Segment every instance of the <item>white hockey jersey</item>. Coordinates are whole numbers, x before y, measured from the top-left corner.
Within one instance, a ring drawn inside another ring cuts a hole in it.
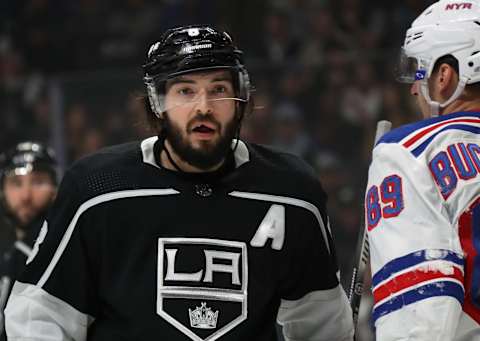
[[[480,112],[460,112],[433,118],[398,128],[385,135],[374,148],[365,200],[365,217],[371,248],[372,287],[375,301],[372,318],[375,324],[377,341],[397,340],[464,341],[480,340]]]

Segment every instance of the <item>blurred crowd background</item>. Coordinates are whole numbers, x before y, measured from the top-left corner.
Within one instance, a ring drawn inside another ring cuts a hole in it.
[[[406,30],[412,21],[431,1],[421,0],[385,1],[335,0],[216,0],[17,0],[0,2],[0,151],[24,139],[46,142],[56,149],[62,168],[67,167],[75,160],[104,146],[150,136],[145,118],[139,109],[138,98],[143,92],[141,66],[151,43],[157,40],[165,29],[182,24],[207,23],[229,31],[246,56],[246,63],[255,87],[256,111],[244,121],[242,136],[249,141],[273,145],[303,157],[316,169],[329,196],[328,206],[337,247],[343,286],[349,287],[354,252],[362,214],[362,203],[376,121],[386,119],[392,121],[394,127],[418,119],[416,106],[409,93],[409,86],[396,83],[394,73],[398,53]],[[359,340],[373,340],[366,327]]]

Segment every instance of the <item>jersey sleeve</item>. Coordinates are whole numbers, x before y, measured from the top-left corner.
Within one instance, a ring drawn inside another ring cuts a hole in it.
[[[286,340],[335,340],[344,341],[353,339],[353,324],[351,310],[345,293],[339,282],[337,265],[334,246],[328,222],[325,204],[326,197],[318,182],[316,200],[311,200],[314,204],[309,206],[310,210],[308,218],[301,222],[297,222],[295,234],[296,235],[293,256],[289,265],[284,281],[281,304],[279,310],[277,320],[283,327],[284,336]]]
[[[26,269],[15,283],[5,311],[6,325],[6,331],[9,339],[20,340],[73,340],[77,341],[86,340],[87,329],[95,314],[95,300],[92,293],[96,280],[93,275],[95,264],[95,256],[86,247],[86,225],[91,231],[94,223],[88,215],[88,202],[83,203],[81,197],[81,189],[77,186],[72,174],[67,172],[61,185],[50,215],[44,223],[27,263]]]
[[[380,144],[375,148],[371,165],[365,199],[365,222],[370,243],[372,277],[372,286],[374,298],[373,320],[375,324],[377,339],[382,341],[399,340],[452,340],[461,314],[464,293],[463,282],[463,256],[456,232],[449,220],[447,211],[426,165],[418,160],[407,150],[396,144]]]
[[[5,268],[5,265],[0,258],[0,341],[5,341],[6,339],[4,319],[4,311],[10,291],[12,283],[11,284],[11,279],[7,272]]]

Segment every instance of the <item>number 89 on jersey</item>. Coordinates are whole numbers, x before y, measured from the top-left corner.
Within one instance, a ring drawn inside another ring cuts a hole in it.
[[[387,219],[395,217],[400,214],[404,207],[402,184],[402,178],[397,175],[392,175],[385,177],[380,186],[373,185],[368,189],[365,200],[366,218],[368,231],[370,231],[376,227],[382,218]]]

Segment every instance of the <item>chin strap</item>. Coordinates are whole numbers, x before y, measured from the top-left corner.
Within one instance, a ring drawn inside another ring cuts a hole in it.
[[[178,172],[183,173],[185,172],[177,165],[177,164],[173,159],[168,149],[164,143],[163,148],[163,149],[165,152],[169,161],[174,167]]]
[[[421,90],[422,94],[426,100],[429,105],[430,109],[430,113],[431,117],[435,117],[439,115],[440,109],[444,108],[450,104],[460,96],[464,89],[467,82],[467,77],[461,77],[455,91],[449,99],[442,103],[432,100],[429,94],[427,78],[421,84]]]

